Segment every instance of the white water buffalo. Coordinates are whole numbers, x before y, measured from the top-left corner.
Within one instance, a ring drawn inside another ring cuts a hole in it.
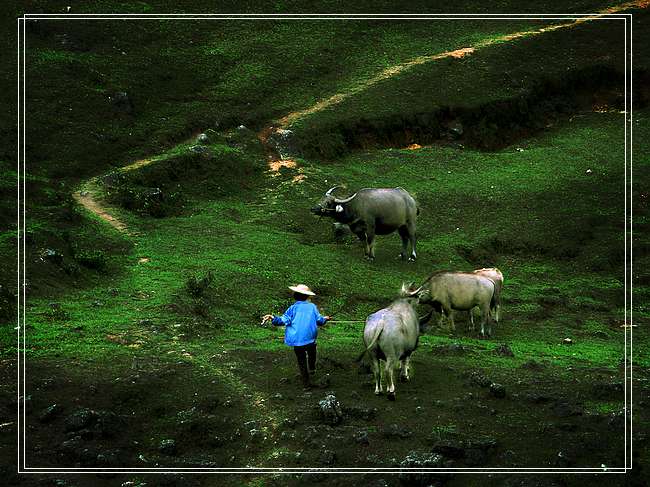
[[[363,243],[366,257],[370,260],[374,260],[375,254],[374,248],[376,235],[385,235],[397,231],[402,239],[402,250],[400,255],[404,260],[407,256],[407,252],[409,241],[411,245],[410,261],[414,261],[416,257],[416,222],[419,209],[413,197],[405,190],[401,188],[370,188],[362,189],[347,198],[340,199],[334,196],[333,191],[339,187],[335,186],[327,191],[319,203],[311,209],[312,213],[321,216],[333,217],[337,222],[348,225],[350,229]]]
[[[501,292],[503,287],[504,279],[502,272],[497,268],[483,268],[472,271],[474,273],[490,279],[494,282],[495,286],[494,297],[494,305],[491,311],[494,311],[494,319],[496,323],[499,323],[500,318],[501,298]],[[470,315],[472,320],[472,330],[474,324],[472,315],[470,311]]]
[[[439,305],[450,321],[452,327],[455,331],[454,311],[470,311],[475,307],[479,307],[481,314],[481,335],[485,337],[487,324],[487,335],[491,335],[491,322],[490,309],[494,307],[495,291],[495,283],[490,279],[479,274],[462,272],[440,271],[433,273],[418,289],[409,289],[408,294],[419,298],[419,302],[424,304]],[[440,319],[442,323],[442,313]]]
[[[400,298],[394,301],[391,305],[372,314],[367,318],[363,337],[365,349],[357,360],[361,360],[366,353],[370,353],[372,361],[372,367],[375,380],[375,394],[380,394],[382,390],[380,361],[385,361],[385,378],[388,400],[395,400],[395,387],[394,374],[396,366],[400,365],[400,379],[409,381],[409,363],[411,354],[417,348],[420,331],[420,326],[425,324],[431,318],[431,312],[423,318],[418,317],[415,308],[418,302],[418,296],[407,294],[408,287],[403,284]]]

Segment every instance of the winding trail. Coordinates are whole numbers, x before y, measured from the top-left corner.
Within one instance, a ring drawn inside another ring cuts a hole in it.
[[[296,167],[296,161],[281,154],[272,139],[300,119],[334,106],[384,80],[391,78],[416,66],[449,58],[462,58],[470,55],[481,49],[497,44],[502,44],[562,29],[571,28],[584,23],[633,8],[649,8],[650,0],[634,0],[601,10],[594,14],[562,23],[536,29],[511,33],[480,41],[473,45],[432,55],[420,56],[399,64],[387,68],[343,92],[335,94],[316,103],[310,107],[292,112],[277,120],[259,132],[258,138],[265,148],[268,157],[269,173],[277,175],[282,167]],[[99,177],[94,177],[82,184],[80,189],[73,193],[74,199],[87,210],[119,231],[127,235],[132,235],[125,223],[112,213],[100,200]],[[156,160],[155,158],[144,158],[121,168],[121,172],[128,172],[150,164]],[[305,175],[298,175],[293,182],[301,182]]]

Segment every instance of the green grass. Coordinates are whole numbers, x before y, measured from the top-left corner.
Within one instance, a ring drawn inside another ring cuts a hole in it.
[[[56,354],[93,357],[109,356],[118,350],[135,353],[179,353],[184,348],[199,362],[219,348],[282,350],[282,330],[258,327],[260,316],[268,312],[280,313],[291,301],[286,285],[304,281],[318,291],[317,303],[325,313],[335,313],[337,319],[361,319],[390,302],[403,281],[420,281],[431,271],[442,268],[468,268],[497,264],[506,275],[503,324],[497,328],[494,345],[470,337],[460,330],[453,338],[436,328],[422,339],[423,347],[460,341],[480,348],[466,363],[510,369],[531,360],[544,360],[558,367],[591,366],[616,367],[623,354],[622,308],[623,277],[617,267],[599,268],[601,254],[623,253],[619,229],[622,200],[617,193],[621,172],[620,155],[620,114],[593,114],[577,120],[560,131],[547,133],[527,142],[523,153],[509,150],[486,154],[465,149],[434,147],[417,151],[387,150],[355,154],[327,165],[299,161],[307,180],[291,185],[291,171],[280,177],[285,183],[266,176],[257,189],[196,204],[179,216],[161,219],[140,218],[123,212],[129,224],[144,231],[125,260],[126,271],[101,285],[71,293],[58,300],[66,314],[60,319],[52,319],[49,299],[30,299],[29,353],[39,356]],[[376,263],[364,262],[358,242],[335,244],[327,220],[318,221],[306,211],[330,184],[323,181],[347,183],[351,191],[362,186],[404,186],[416,196],[422,209],[419,225],[419,261],[408,266],[394,258],[400,250],[396,236],[379,237]],[[208,318],[187,313],[186,280],[212,271]],[[324,349],[351,351],[359,349],[361,324],[327,326],[320,335]],[[488,249],[484,261],[468,262],[458,249],[482,247],[496,235],[511,247]],[[573,243],[573,235],[590,225],[594,213],[599,214],[598,231],[582,242]],[[514,359],[490,353],[497,341],[508,343],[516,354]],[[650,365],[648,350],[637,339],[636,363]],[[576,255],[570,258],[552,252],[569,241]],[[123,345],[107,339],[107,335],[124,335]],[[137,324],[150,319],[152,331]],[[463,315],[458,317],[459,330],[465,328]],[[561,343],[567,337],[574,339],[573,346]],[[574,198],[576,187],[584,197]]]

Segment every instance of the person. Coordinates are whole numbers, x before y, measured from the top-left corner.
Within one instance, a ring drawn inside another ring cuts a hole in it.
[[[308,391],[311,387],[310,374],[314,374],[316,367],[316,340],[319,326],[323,325],[332,318],[321,315],[316,305],[311,302],[310,298],[316,295],[305,284],[299,284],[288,288],[294,292],[293,296],[295,301],[285,312],[282,316],[276,316],[269,314],[263,316],[262,323],[271,320],[273,325],[285,326],[285,344],[294,348],[304,389]]]

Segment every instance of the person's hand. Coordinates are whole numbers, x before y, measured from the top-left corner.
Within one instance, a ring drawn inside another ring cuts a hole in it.
[[[330,316],[324,316],[324,319],[326,322],[331,320],[333,318]]]
[[[261,325],[264,325],[266,322],[271,321],[272,321],[273,317],[273,315],[271,314],[267,314],[262,317]]]

